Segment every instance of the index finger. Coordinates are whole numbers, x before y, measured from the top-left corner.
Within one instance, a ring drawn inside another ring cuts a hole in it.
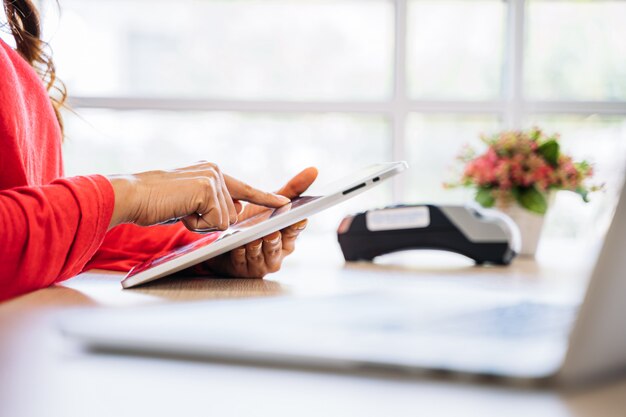
[[[223,174],[226,185],[232,198],[271,208],[277,208],[289,203],[291,201],[289,198],[269,192],[259,190],[245,183],[227,175]]]

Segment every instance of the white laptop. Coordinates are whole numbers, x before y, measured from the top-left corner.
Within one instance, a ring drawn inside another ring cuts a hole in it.
[[[66,317],[61,324],[65,334],[96,350],[173,355],[197,358],[348,370],[372,369],[421,374],[427,369],[503,377],[508,381],[580,383],[623,373],[626,369],[626,330],[623,321],[626,316],[626,194],[622,192],[613,221],[596,264],[582,307],[514,300],[493,302],[479,296],[462,298],[456,297],[450,302],[441,294],[435,299],[425,287],[423,294],[396,290],[391,286],[384,290],[343,295],[302,298],[290,297],[235,301],[213,301],[119,310],[86,311]]]

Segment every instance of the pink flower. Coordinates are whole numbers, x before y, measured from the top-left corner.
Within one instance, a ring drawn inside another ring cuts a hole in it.
[[[584,181],[593,175],[592,167],[584,161],[575,163],[569,155],[559,154],[556,161],[546,151],[550,152],[550,147],[542,147],[543,144],[559,140],[559,135],[547,135],[537,128],[527,131],[506,131],[492,137],[480,135],[487,148],[483,154],[477,156],[471,148],[464,148],[464,156],[462,160],[467,161],[462,176],[462,185],[488,188],[499,202],[512,199],[511,189],[517,187],[525,188],[534,187],[543,192],[551,188],[558,189],[576,190],[581,187],[588,190],[599,189],[595,187],[584,187]]]

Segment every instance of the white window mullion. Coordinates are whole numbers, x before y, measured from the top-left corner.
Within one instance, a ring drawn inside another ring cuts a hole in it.
[[[267,113],[366,113],[386,114],[391,112],[392,105],[390,101],[377,101],[373,102],[361,101],[336,101],[332,102],[302,101],[259,100],[255,101],[237,100],[225,100],[206,98],[165,98],[143,97],[115,97],[71,96],[68,100],[69,106],[73,108],[103,108],[121,110],[152,110],[175,111],[221,111]]]
[[[409,101],[407,97],[406,76],[407,32],[407,0],[395,0],[395,25],[394,48],[394,78],[393,101],[391,116],[392,130],[392,156],[394,160],[399,160],[406,159],[406,146],[405,142],[406,134],[406,122],[409,110]],[[393,179],[393,197],[394,201],[403,199],[406,194],[405,191],[406,182],[403,176],[399,176]]]
[[[523,74],[524,68],[525,11],[525,0],[509,0],[508,14],[506,54],[506,59],[504,85],[505,98],[507,103],[505,117],[505,127],[512,129],[518,129],[522,127],[524,118]]]
[[[526,101],[524,107],[526,114],[568,114],[591,115],[595,114],[606,115],[626,115],[626,102],[622,101],[608,102],[572,101]]]
[[[102,108],[120,110],[153,110],[176,111],[218,111],[279,113],[331,113],[335,112],[346,113],[373,113],[391,115],[413,112],[428,113],[461,113],[465,114],[488,113],[501,113],[506,106],[504,101],[431,100],[408,100],[405,95],[394,96],[390,100],[380,101],[296,101],[262,100],[253,101],[239,100],[225,100],[206,98],[137,97],[107,97],[85,96],[70,96],[68,103],[72,108]],[[612,107],[624,107],[624,103],[610,103]],[[567,106],[569,102],[553,104]],[[594,103],[599,105],[603,103]]]

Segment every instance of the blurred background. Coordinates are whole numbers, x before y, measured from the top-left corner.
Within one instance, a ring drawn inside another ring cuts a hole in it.
[[[455,179],[455,159],[464,144],[479,145],[479,134],[534,126],[561,133],[564,151],[595,163],[595,183],[606,184],[606,191],[592,195],[592,203],[585,205],[578,196],[561,191],[549,213],[544,237],[557,241],[574,241],[581,245],[602,235],[623,170],[626,136],[626,1],[592,0],[177,0],[60,0],[60,12],[54,1],[42,1],[46,38],[51,41],[59,75],[68,87],[72,112],[66,112],[67,133],[65,156],[67,174],[120,173],[185,165],[201,159],[217,162],[224,170],[260,187],[275,189],[302,168],[313,164],[321,170],[320,184],[373,162],[406,159],[412,167],[405,176],[314,220],[312,230],[334,230],[342,214],[397,202],[463,203],[473,198],[470,190],[444,190],[442,183]]]

